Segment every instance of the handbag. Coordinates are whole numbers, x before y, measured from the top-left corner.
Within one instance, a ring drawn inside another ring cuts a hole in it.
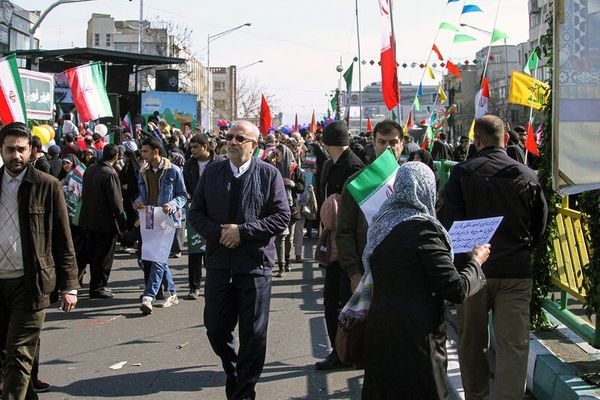
[[[315,247],[315,253],[314,258],[319,264],[325,266],[331,264],[331,247],[330,243],[331,231],[326,228],[322,230]]]
[[[364,342],[366,319],[347,318],[342,320],[338,320],[338,325],[335,340],[336,352],[340,360],[344,364],[362,364],[364,361]]]

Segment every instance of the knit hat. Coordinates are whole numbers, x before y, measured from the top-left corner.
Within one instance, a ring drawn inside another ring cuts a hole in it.
[[[349,132],[346,125],[344,121],[335,121],[326,126],[323,132],[322,140],[325,145],[332,146],[349,146]]]
[[[47,154],[54,158],[58,157],[60,154],[60,147],[57,145],[52,145],[48,147]]]

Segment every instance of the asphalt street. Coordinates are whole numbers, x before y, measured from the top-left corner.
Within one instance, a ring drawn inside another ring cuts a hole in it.
[[[220,362],[210,348],[203,323],[203,298],[194,301],[184,299],[188,292],[187,277],[187,256],[170,261],[180,300],[178,305],[165,309],[155,308],[151,315],[143,317],[139,309],[143,275],[133,255],[117,252],[110,282],[115,297],[111,299],[89,299],[86,286],[80,291],[78,307],[68,314],[51,307],[48,311],[41,341],[41,356],[40,379],[52,384],[50,392],[40,394],[40,400],[71,399],[224,399],[225,378]],[[312,260],[313,241],[305,247],[306,259],[303,264],[293,264],[293,270],[283,278],[273,278],[273,283],[266,364],[256,389],[258,399],[359,399],[364,371],[352,369],[330,372],[314,371],[314,363],[328,355],[328,342],[323,315],[322,297],[324,273]],[[449,378],[453,390],[451,398],[460,398],[460,376],[453,341],[449,340]],[[449,335],[454,336],[450,325]]]

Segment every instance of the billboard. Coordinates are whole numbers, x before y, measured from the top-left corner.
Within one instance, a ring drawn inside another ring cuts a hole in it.
[[[53,118],[54,90],[54,79],[53,75],[23,69],[19,69],[19,74],[21,79],[26,108],[27,118],[37,120],[49,120]]]
[[[171,92],[155,91],[147,91],[142,93],[141,102],[141,114],[146,119],[156,111],[164,118],[169,125],[181,129],[184,123],[190,123],[194,129],[197,122],[197,96],[193,94],[187,94]]]
[[[600,188],[600,160],[598,153],[600,137],[600,62],[600,0],[565,0],[561,2],[554,2],[554,48],[553,121],[553,178],[554,188],[564,194],[573,194]]]

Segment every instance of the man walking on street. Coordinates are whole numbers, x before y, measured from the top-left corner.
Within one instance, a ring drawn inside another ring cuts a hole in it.
[[[271,287],[271,277],[275,259],[275,236],[285,230],[290,220],[290,211],[282,177],[276,168],[251,156],[258,146],[259,130],[255,125],[247,121],[236,121],[226,136],[228,160],[215,162],[207,166],[194,195],[189,217],[192,225],[207,241],[204,321],[210,343],[214,351],[221,359],[226,375],[226,395],[229,400],[255,399],[255,387],[263,368],[265,358]],[[238,321],[240,344],[237,352],[234,330]]]
[[[349,147],[349,132],[344,121],[336,121],[326,126],[323,132],[323,142],[332,158],[324,163],[321,181],[321,192],[326,200],[329,196],[341,194],[344,184],[349,177],[363,168],[364,164],[352,151]],[[330,370],[344,367],[335,350],[335,339],[337,331],[338,317],[341,309],[351,297],[350,282],[347,274],[342,271],[339,261],[335,260],[325,267],[325,278],[323,298],[326,326],[332,349],[331,353],[323,360],[315,364],[316,370]]]
[[[113,166],[118,157],[118,147],[113,144],[108,144],[103,148],[103,158],[87,168],[83,176],[82,202],[79,225],[85,232],[84,254],[80,254],[79,276],[81,282],[85,270],[86,264],[90,264],[90,281],[89,294],[90,298],[112,298],[113,294],[107,287],[113,261],[117,236],[125,230],[125,218],[120,180]]]
[[[78,284],[75,255],[70,233],[68,214],[61,184],[56,178],[37,170],[30,164],[32,135],[30,129],[23,123],[16,122],[4,126],[0,131],[0,144],[4,165],[0,170],[2,183],[0,195],[0,223],[2,227],[0,239],[0,344],[3,378],[2,399],[13,399],[38,398],[29,382],[35,352],[45,315],[45,309],[50,303],[50,296],[56,287],[61,291],[61,308],[68,312],[76,305]]]
[[[189,201],[193,201],[193,197],[198,183],[207,166],[212,162],[223,160],[223,158],[217,155],[210,149],[208,136],[203,134],[193,136],[190,140],[190,149],[192,157],[187,160],[183,169],[183,175]],[[188,230],[188,267],[189,289],[188,300],[197,300],[199,296],[200,287],[202,276],[202,267],[205,256],[205,251],[191,253],[190,246],[190,230]]]
[[[142,142],[141,155],[146,164],[141,168],[139,176],[139,196],[134,203],[134,208],[143,209],[147,206],[161,207],[163,212],[173,218],[176,226],[181,224],[182,209],[186,203],[187,195],[181,170],[168,159],[160,156],[161,145],[156,138],[147,138]],[[143,261],[147,278],[140,308],[143,314],[147,315],[152,313],[153,303],[163,281],[166,281],[169,295],[160,306],[165,308],[178,304],[176,289],[168,264],[152,261]]]
[[[454,221],[502,216],[503,220],[491,240],[491,255],[484,268],[487,284],[482,290],[457,307],[459,344],[458,351],[462,379],[466,400],[485,399],[489,397],[490,368],[488,358],[489,343],[488,314],[491,309],[496,343],[496,355],[494,385],[494,398],[505,400],[522,399],[525,388],[529,343],[530,322],[529,311],[532,287],[531,270],[531,251],[545,230],[547,207],[536,173],[524,165],[510,158],[504,149],[509,139],[503,121],[495,115],[486,115],[474,122],[474,143],[478,152],[477,156],[457,165],[453,170],[445,190],[445,200],[441,214],[443,223],[448,230]],[[466,264],[466,255],[460,253],[455,259],[456,267]]]

